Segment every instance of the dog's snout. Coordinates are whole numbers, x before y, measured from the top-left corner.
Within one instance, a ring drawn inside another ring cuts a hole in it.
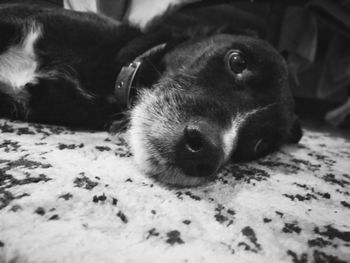
[[[176,148],[176,164],[186,175],[196,177],[207,177],[213,175],[221,165],[223,159],[222,142],[218,128],[214,125],[212,125],[208,122],[204,121],[196,121],[189,124],[184,128],[182,136]]]

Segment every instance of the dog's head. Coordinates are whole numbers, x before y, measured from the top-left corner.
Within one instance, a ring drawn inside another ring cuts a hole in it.
[[[231,160],[251,160],[265,155],[277,149],[284,143],[298,142],[301,136],[301,131],[293,112],[293,102],[288,85],[288,72],[283,58],[267,42],[246,36],[237,36],[222,34],[187,41],[177,46],[165,55],[162,60],[164,70],[159,79],[151,88],[145,88],[139,92],[135,105],[131,111],[130,144],[136,161],[140,168],[152,176],[167,184],[186,186],[198,185],[213,177],[220,167]]]

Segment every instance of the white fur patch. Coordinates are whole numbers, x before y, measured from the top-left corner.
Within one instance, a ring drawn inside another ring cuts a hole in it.
[[[227,160],[236,144],[238,132],[239,127],[241,122],[238,120],[234,119],[232,122],[232,126],[222,134],[223,146],[224,156],[224,160]]]
[[[38,66],[34,49],[35,44],[42,34],[41,27],[34,23],[29,26],[28,30],[22,41],[16,45],[11,47],[4,53],[0,55],[0,84],[0,91],[11,96],[16,100],[26,100],[26,92],[22,90],[27,83],[36,83],[38,75],[36,71]]]
[[[250,112],[238,114],[235,118],[232,119],[232,123],[230,128],[223,132],[222,136],[223,146],[224,156],[224,160],[227,161],[236,145],[238,138],[238,134],[239,130],[242,126],[242,125],[245,121],[250,115],[255,113],[256,111],[255,110]]]
[[[128,140],[130,144],[131,150],[134,154],[134,160],[142,170],[146,172],[150,169],[150,165],[148,159],[149,154],[147,151],[147,147],[144,133],[142,120],[146,117],[143,108],[139,107],[135,107],[132,112],[131,121],[131,125],[132,129],[129,130],[128,135]]]

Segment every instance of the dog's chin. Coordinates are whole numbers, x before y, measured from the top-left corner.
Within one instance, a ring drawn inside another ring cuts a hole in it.
[[[172,166],[161,165],[157,166],[150,164],[145,167],[141,167],[145,172],[149,176],[153,178],[159,182],[166,185],[177,187],[192,187],[201,185],[207,183],[212,179],[209,177],[194,177],[185,175],[179,168]]]

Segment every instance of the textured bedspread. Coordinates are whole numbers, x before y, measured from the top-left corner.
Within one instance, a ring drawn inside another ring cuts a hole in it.
[[[123,135],[111,136],[104,132],[76,132],[59,127],[29,124],[0,120],[0,262],[203,262],[350,262],[350,142],[340,138],[335,138],[326,133],[306,131],[300,145],[285,147],[279,152],[256,162],[224,167],[216,181],[202,187],[183,189],[166,188],[139,172],[134,166]]]

